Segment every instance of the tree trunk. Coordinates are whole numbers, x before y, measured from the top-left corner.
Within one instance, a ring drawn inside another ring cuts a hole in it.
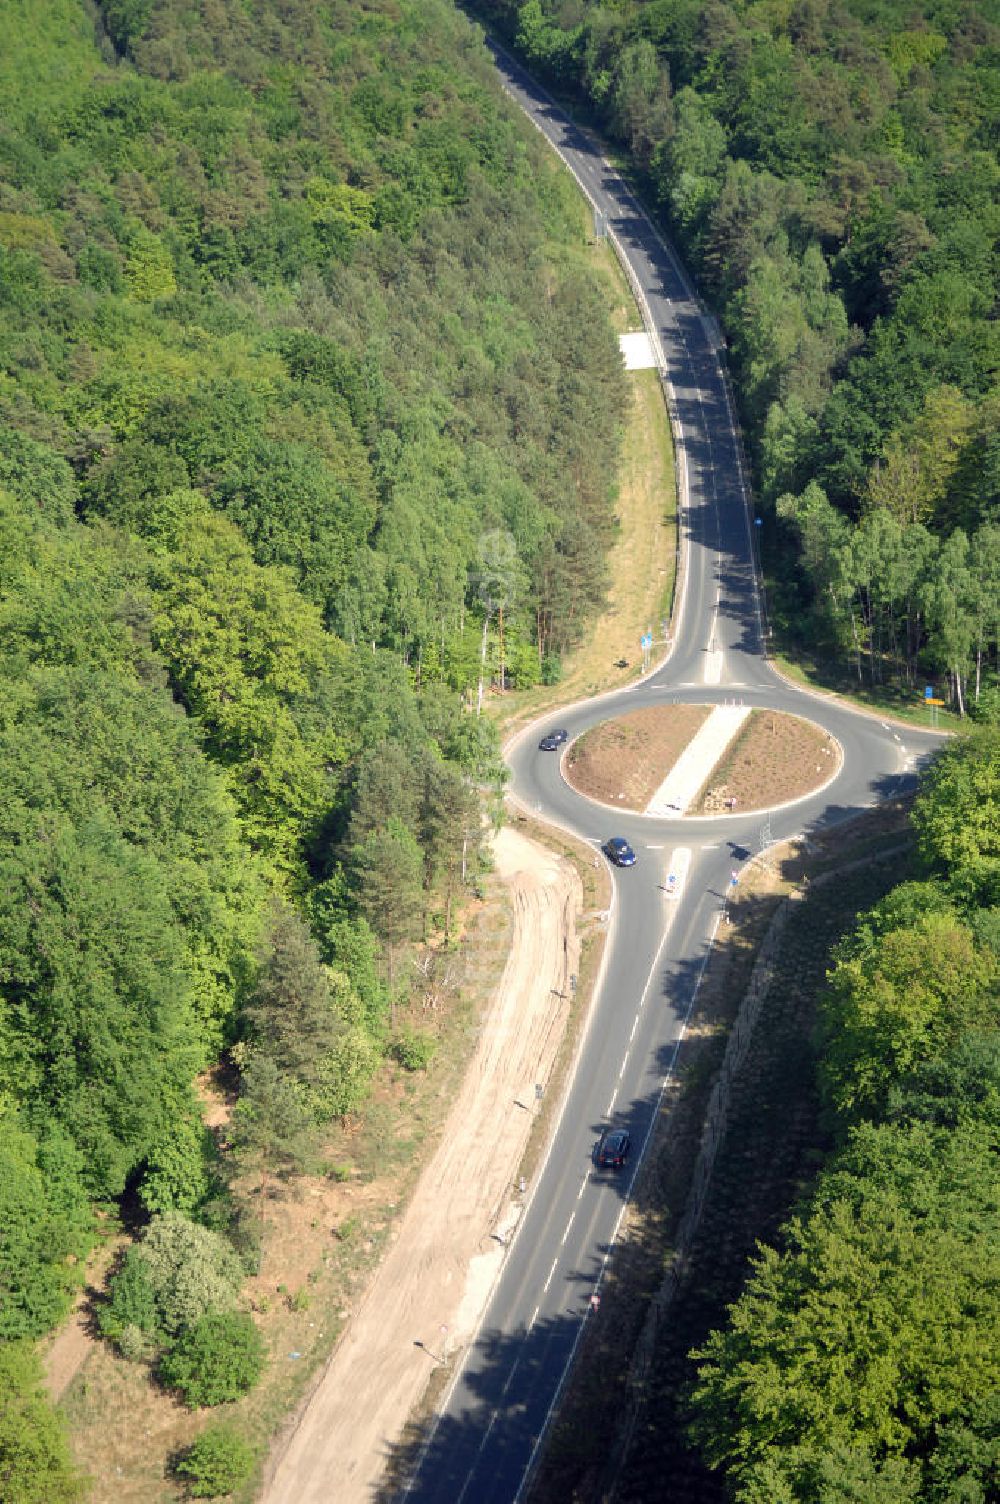
[[[260,1186],[258,1194],[259,1198],[260,1240],[257,1265],[257,1275],[260,1276],[263,1270],[265,1246],[266,1214],[265,1204],[266,1198],[267,1172],[266,1159],[262,1162]]]
[[[480,667],[477,696],[477,707],[476,712],[477,716],[481,715],[484,690],[484,680],[486,660],[489,615],[488,610],[484,616],[483,633],[482,637]]]
[[[852,603],[849,609],[853,643],[856,665],[856,671],[859,685],[863,683],[862,662],[862,650],[857,628],[857,623],[854,608]],[[831,584],[830,591],[836,609],[836,597]]]
[[[396,1004],[394,988],[393,948],[391,944],[387,946],[387,959],[391,1031],[395,1034],[396,1022]]]

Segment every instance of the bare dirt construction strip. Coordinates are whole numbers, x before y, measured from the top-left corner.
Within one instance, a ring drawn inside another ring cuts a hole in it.
[[[695,815],[767,808],[801,797],[827,782],[840,764],[839,746],[821,728],[801,718],[767,710],[755,710],[708,777],[702,791],[687,813]],[[693,735],[708,717],[710,706],[662,705],[648,707],[600,724],[571,745],[564,762],[564,774],[574,787],[589,798],[635,811],[643,811]]]
[[[507,881],[514,919],[509,958],[443,1140],[423,1174],[398,1233],[362,1305],[275,1458],[264,1495],[269,1504],[329,1504],[370,1504],[390,1447],[421,1395],[440,1355],[454,1359],[474,1333],[481,1309],[505,1252],[500,1239],[515,1223],[519,1208],[511,1179],[531,1129],[536,1083],[547,1082],[568,1015],[569,979],[579,968],[576,921],[581,905],[580,881],[571,865],[509,827],[500,832],[495,848],[497,870]]]

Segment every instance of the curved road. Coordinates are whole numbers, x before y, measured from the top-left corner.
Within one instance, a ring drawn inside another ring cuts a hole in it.
[[[641,683],[560,713],[571,738],[612,714],[674,699],[694,704],[733,701],[797,713],[828,729],[844,749],[841,768],[824,791],[768,814],[665,820],[605,809],[576,794],[561,778],[559,755],[537,750],[538,727],[521,736],[509,752],[515,794],[525,806],[598,845],[611,834],[626,836],[638,853],[637,867],[616,874],[605,970],[554,1138],[503,1266],[478,1336],[449,1390],[429,1440],[417,1455],[406,1497],[411,1504],[510,1504],[521,1495],[601,1278],[702,974],[733,873],[760,845],[765,819],[775,842],[846,818],[902,787],[941,738],[885,722],[788,685],[765,659],[751,531],[738,448],[714,331],[673,252],[661,239],[593,138],[571,122],[510,58],[496,54],[504,85],[556,149],[609,226],[628,265],[659,357],[672,413],[681,484],[684,567],[672,649],[664,663]],[[630,1128],[634,1152],[626,1175],[596,1175],[589,1160],[593,1140],[610,1120]],[[676,873],[677,896],[665,896],[666,872]]]

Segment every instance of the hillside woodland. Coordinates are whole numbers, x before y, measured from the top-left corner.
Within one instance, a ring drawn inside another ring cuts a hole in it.
[[[907,694],[927,674],[961,714],[972,704],[993,715],[1000,649],[1000,465],[996,251],[1000,16],[991,0],[797,0],[788,4],[690,0],[524,0],[484,0],[477,8],[538,72],[618,141],[720,318],[747,434],[780,635],[796,651],[816,656],[841,679]]]
[[[124,1197],[144,1232],[117,1275],[101,1323],[126,1355],[146,1357],[191,1404],[220,1402],[255,1382],[261,1348],[236,1296],[261,1232],[235,1184],[296,1166],[327,1122],[359,1107],[386,1052],[419,1067],[430,1045],[406,1023],[407,959],[414,944],[451,942],[456,908],[482,872],[482,833],[502,782],[496,732],[477,710],[485,692],[550,677],[603,598],[624,387],[617,347],[584,247],[579,203],[497,90],[479,32],[441,0],[186,4],[186,0],[1,0],[0,13],[0,1104],[0,1499],[52,1503],[82,1491],[39,1386],[32,1344],[69,1310],[100,1213],[114,1216]],[[221,1060],[239,1073],[239,1101],[222,1151],[202,1128],[194,1082]]]

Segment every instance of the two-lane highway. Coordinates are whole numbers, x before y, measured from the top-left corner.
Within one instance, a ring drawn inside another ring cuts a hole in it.
[[[708,956],[732,874],[758,845],[765,817],[774,841],[843,819],[901,787],[935,742],[930,735],[896,727],[791,687],[766,662],[749,514],[734,424],[714,328],[671,248],[661,239],[595,140],[570,121],[511,59],[496,53],[505,86],[552,144],[609,225],[660,358],[678,454],[683,548],[682,582],[670,656],[645,682],[559,713],[571,739],[609,715],[668,700],[712,704],[731,700],[800,713],[828,729],[842,747],[842,761],[824,790],[791,806],[752,816],[660,820],[603,808],[581,797],[562,779],[560,754],[538,750],[539,727],[523,734],[509,750],[513,792],[528,809],[599,846],[610,835],[624,835],[638,852],[637,866],[615,874],[605,967],[554,1135],[475,1342],[461,1365],[406,1490],[407,1499],[448,1504],[509,1504],[519,1496],[555,1405],[601,1278]],[[634,1152],[624,1172],[597,1172],[590,1161],[592,1142],[609,1122],[629,1128]]]

